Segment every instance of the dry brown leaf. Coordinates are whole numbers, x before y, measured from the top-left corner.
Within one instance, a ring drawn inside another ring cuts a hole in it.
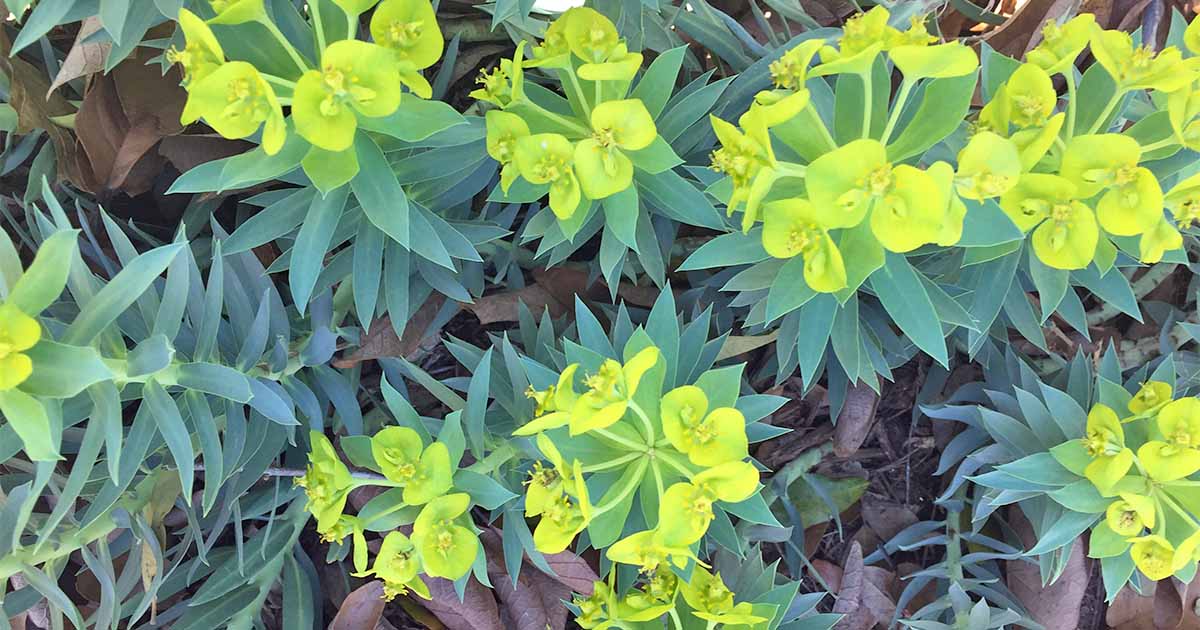
[[[349,594],[341,604],[335,617],[328,627],[328,630],[374,630],[381,619],[386,603],[383,597],[384,593],[383,581],[373,580],[358,588]]]
[[[559,300],[540,284],[533,284],[519,290],[492,294],[483,297],[472,304],[464,304],[463,308],[472,312],[480,321],[481,326],[499,322],[513,322],[518,321],[519,306],[522,302],[537,319],[547,308],[552,318],[560,317],[568,312],[568,306]]]
[[[561,601],[571,599],[575,584],[580,587],[579,591],[590,595],[594,582],[600,579],[583,560],[569,551],[545,556],[548,563],[558,574],[553,576],[544,573],[528,562],[523,562],[515,586],[504,562],[503,542],[499,530],[493,528],[482,533],[481,539],[487,554],[487,571],[501,606],[500,612],[506,628],[521,630],[563,630],[567,621],[567,610]]]
[[[837,419],[834,437],[834,453],[839,457],[847,457],[857,451],[865,440],[874,421],[876,408],[880,396],[864,383],[858,382],[847,390],[846,399]]]
[[[772,343],[778,336],[778,330],[763,335],[749,336],[728,336],[717,355],[717,361],[734,357],[743,354]]]
[[[879,538],[886,541],[891,539],[902,530],[918,522],[919,519],[909,507],[900,503],[881,499],[868,494],[862,498],[862,514],[866,523]]]
[[[391,323],[390,318],[386,316],[375,321],[368,332],[362,337],[360,345],[352,354],[333,360],[333,366],[340,368],[349,368],[359,363],[384,357],[401,357],[411,360],[420,351],[436,344],[440,336],[440,329],[431,326],[446,299],[442,294],[434,292],[407,323],[402,337],[397,337]]]
[[[180,133],[183,128],[178,120],[187,96],[179,84],[179,71],[174,68],[164,76],[155,65],[146,65],[146,53],[133,55],[121,63],[109,74],[96,76],[92,81],[76,117],[75,128],[83,153],[78,155],[80,172],[89,180],[88,190],[103,197],[119,189],[132,197],[149,189],[162,166],[162,156],[150,151],[162,138]]]
[[[49,81],[41,70],[16,57],[10,57],[11,43],[6,33],[0,28],[0,72],[9,78],[9,103],[18,114],[17,134],[25,134],[35,129],[45,129],[54,147],[57,163],[58,178],[68,180],[82,188],[84,182],[76,163],[76,139],[70,131],[52,122],[50,118],[71,115],[76,109],[60,94],[49,94]]]
[[[200,164],[242,153],[252,148],[253,144],[239,140],[229,140],[215,134],[191,134],[166,137],[161,140],[157,151],[181,172],[185,172]]]
[[[1072,544],[1071,554],[1061,577],[1054,584],[1043,585],[1038,564],[1020,560],[1006,561],[1007,584],[1010,590],[1029,612],[1031,618],[1041,624],[1048,630],[1074,630],[1080,621],[1081,604],[1089,586],[1090,572],[1084,553],[1082,540],[1078,539]],[[1010,521],[1027,549],[1037,542],[1031,526],[1019,509],[1009,509]]]
[[[560,553],[543,555],[546,562],[555,572],[553,578],[574,592],[587,596],[592,594],[594,587],[594,583],[600,580],[599,576],[583,558],[569,551],[565,551]]]
[[[1122,589],[1108,608],[1105,619],[1106,624],[1115,630],[1165,630],[1169,628],[1179,628],[1194,630],[1200,627],[1200,617],[1196,613],[1197,600],[1200,596],[1200,578],[1194,579],[1186,588],[1172,577],[1171,582],[1161,581],[1149,585],[1146,596],[1139,595],[1130,588]]]
[[[497,603],[490,590],[482,585],[472,576],[467,583],[461,602],[452,581],[420,575],[429,588],[431,599],[418,601],[431,612],[450,630],[504,630]]]
[[[92,16],[83,20],[73,45],[64,60],[48,90],[52,92],[69,81],[103,71],[105,63],[112,45],[110,41],[102,38],[98,41],[87,42],[87,39],[104,27],[97,16]]]
[[[839,630],[867,630],[876,626],[889,624],[895,612],[896,605],[891,595],[894,584],[894,576],[884,568],[863,565],[862,547],[855,541],[851,546],[843,571],[835,571],[836,567],[827,563],[821,573],[831,589],[835,590],[838,597],[832,612],[843,614],[843,618],[833,627]],[[825,571],[831,572],[827,577]]]

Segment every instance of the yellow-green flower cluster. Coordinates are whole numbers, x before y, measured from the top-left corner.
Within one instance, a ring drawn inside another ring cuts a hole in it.
[[[419,574],[456,580],[469,572],[479,552],[479,543],[469,514],[470,496],[464,493],[452,493],[454,467],[447,447],[438,441],[425,446],[418,433],[411,428],[394,426],[383,429],[371,438],[371,455],[383,479],[367,476],[356,478],[341,460],[327,437],[316,431],[310,432],[311,450],[307,472],[295,482],[306,490],[309,510],[317,520],[317,530],[324,541],[340,543],[347,537],[353,537],[356,576],[373,575],[383,581],[387,599],[411,591],[428,599],[429,593]],[[401,500],[387,509],[388,513],[410,506],[422,506],[412,525],[411,537],[395,530],[386,536],[370,568],[364,531],[369,524],[358,517],[344,514],[347,498],[352,489],[368,485],[401,489]]]
[[[885,250],[907,252],[927,244],[952,245],[959,240],[966,208],[959,197],[976,198],[1003,189],[1014,176],[1006,163],[989,163],[981,157],[990,146],[970,147],[969,163],[957,173],[949,163],[937,162],[925,168],[891,162],[885,147],[896,121],[892,119],[881,137],[871,137],[868,109],[861,138],[837,146],[815,110],[805,84],[810,77],[832,74],[858,74],[868,86],[867,77],[878,55],[885,52],[909,82],[967,75],[979,65],[973,51],[959,43],[931,45],[934,40],[918,19],[904,32],[888,25],[889,11],[879,6],[848,21],[836,45],[810,39],[790,50],[769,66],[776,90],[759,93],[748,111],[739,118],[737,126],[713,116],[711,122],[721,147],[712,153],[712,168],[728,177],[733,189],[727,204],[728,213],[743,208],[742,230],[747,231],[761,218],[763,222],[763,245],[769,255],[779,258],[804,257],[804,279],[815,292],[834,292],[847,287],[846,264],[831,232],[864,226]],[[806,165],[779,160],[772,149],[771,129],[795,121],[822,129],[827,150]],[[771,198],[774,183],[783,178],[804,179],[805,196]],[[978,185],[954,185],[967,179]],[[820,64],[809,67],[819,56]]]
[[[610,546],[606,555],[615,562],[637,565],[647,573],[668,561],[682,568],[695,554],[692,548],[705,534],[713,517],[714,502],[743,502],[758,489],[758,471],[747,460],[748,446],[744,416],[734,407],[710,408],[708,397],[699,386],[685,385],[664,393],[649,413],[634,400],[645,375],[661,361],[659,350],[651,345],[634,354],[623,364],[609,358],[583,380],[585,391],[576,391],[577,364],[564,368],[555,387],[528,393],[535,400],[537,417],[516,431],[517,435],[536,435],[537,447],[550,466],[536,463],[526,485],[526,516],[541,516],[533,537],[538,550],[549,553],[561,551],[595,518],[630,498],[645,478],[656,480],[657,525],[652,529],[634,533]],[[625,454],[604,461],[565,460],[554,441],[585,435]],[[606,470],[625,465],[633,474],[623,475],[621,483],[611,489],[594,505],[588,489],[588,473]],[[566,434],[552,439],[546,433],[564,429]],[[667,486],[663,479],[679,479]]]
[[[717,624],[744,625],[760,624],[770,620],[758,614],[750,602],[735,603],[735,594],[726,586],[719,573],[713,574],[698,564],[692,570],[690,578],[685,582],[669,570],[656,571],[646,576],[644,580],[623,597],[617,597],[608,584],[596,581],[593,593],[587,597],[577,597],[573,603],[581,610],[576,622],[587,630],[624,627],[623,622],[637,623],[656,620],[667,614],[678,617],[677,600],[681,594],[690,609],[689,614],[707,623],[708,628]]]
[[[439,60],[444,44],[430,0],[383,0],[372,14],[369,31],[374,42],[356,40],[359,15],[374,6],[376,2],[337,2],[344,15],[324,17],[349,25],[340,39],[327,41],[318,10],[312,7],[320,58],[314,63],[303,57],[268,17],[261,0],[211,0],[211,8],[216,15],[207,21],[182,8],[177,19],[187,44],[182,49],[172,48],[165,54],[168,60],[181,66],[188,99],[180,121],[187,125],[201,119],[225,138],[249,138],[262,128],[261,145],[268,156],[278,153],[292,130],[313,147],[303,162],[306,172],[323,188],[344,183],[357,171],[357,159],[352,147],[360,118],[378,118],[390,115],[400,106],[402,85],[421,98],[431,97],[431,86],[419,73]],[[292,68],[278,76],[268,73],[245,60],[228,60],[221,44],[209,25],[237,25],[251,23],[262,25],[273,37],[272,45],[286,51]],[[285,122],[284,107],[289,107],[292,125]]]
[[[1018,183],[1001,199],[1000,205],[1019,228],[1032,234],[1032,249],[1043,263],[1058,269],[1082,269],[1113,247],[1099,247],[1110,237],[1139,237],[1138,256],[1143,262],[1159,262],[1166,251],[1182,246],[1179,228],[1190,226],[1196,220],[1189,212],[1195,197],[1195,181],[1181,182],[1165,196],[1157,177],[1142,164],[1153,151],[1189,146],[1200,126],[1192,126],[1198,112],[1196,98],[1197,58],[1184,60],[1181,51],[1171,45],[1158,53],[1146,46],[1135,46],[1129,33],[1101,29],[1090,14],[1083,14],[1061,25],[1050,21],[1043,29],[1043,40],[995,94],[979,115],[979,128],[1006,137],[1019,152],[1021,167]],[[1087,129],[1076,122],[1076,99],[1069,100],[1063,111],[1055,113],[1058,97],[1050,78],[1060,73],[1074,86],[1073,63],[1084,49],[1089,47],[1096,61],[1116,84],[1111,99]],[[1174,136],[1143,146],[1130,135],[1106,132],[1113,112],[1128,92],[1150,89],[1164,94]],[[1171,211],[1175,225],[1163,213],[1164,206]]]
[[[1173,388],[1168,382],[1146,382],[1130,400],[1123,418],[1109,406],[1097,403],[1089,413],[1084,437],[1055,447],[1051,452],[1061,464],[1091,481],[1101,496],[1112,499],[1101,522],[1094,528],[1091,539],[1092,557],[1110,557],[1129,552],[1137,568],[1151,580],[1164,579],[1200,559],[1200,518],[1189,509],[1188,493],[1197,482],[1187,479],[1200,470],[1200,400],[1192,397],[1173,399]]]
[[[532,59],[524,59],[525,42],[519,45],[513,60],[503,60],[497,68],[481,73],[477,81],[482,86],[470,95],[499,108],[486,113],[488,154],[501,165],[501,187],[505,194],[518,178],[537,186],[549,186],[549,207],[560,220],[570,219],[587,203],[614,195],[632,186],[635,167],[629,154],[648,148],[658,137],[655,121],[641,100],[626,98],[628,88],[642,62],[642,54],[629,52],[610,20],[592,8],[581,7],[569,9],[549,25],[543,42],[531,50]],[[524,92],[524,69],[539,67],[559,79],[572,113],[552,111],[528,98]]]

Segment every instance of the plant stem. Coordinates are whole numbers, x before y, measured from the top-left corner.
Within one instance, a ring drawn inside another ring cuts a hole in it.
[[[570,78],[570,84],[581,104],[584,108],[587,115],[590,118],[592,107],[582,90],[581,86],[573,70],[567,70],[563,72]]]
[[[655,441],[655,432],[652,424],[646,413],[631,399],[628,403],[629,406],[640,419],[645,430],[645,434],[647,445],[652,445]]]
[[[803,112],[807,114],[811,121],[812,126],[817,129],[826,145],[828,150],[832,151],[838,147],[837,143],[830,132],[824,121],[811,102],[804,108]]]
[[[626,447],[640,454],[646,451],[646,446],[633,441],[618,435],[606,429],[593,429],[592,432],[611,441]]]
[[[325,37],[319,6],[319,0],[308,3],[312,19],[317,42],[317,51],[323,51],[326,47]]]
[[[294,89],[296,85],[296,82],[292,81],[273,75],[265,73],[260,73],[260,75],[268,82],[285,88]]]
[[[638,487],[645,475],[649,461],[648,458],[642,460],[638,465],[638,467],[630,479],[617,495],[611,501],[599,505],[594,508],[592,516],[593,519],[617,506],[622,502]]]
[[[1143,153],[1147,153],[1158,149],[1170,146],[1177,143],[1176,139],[1173,137],[1169,137],[1147,145],[1140,146]]]
[[[1066,138],[1069,139],[1073,137],[1074,133],[1077,106],[1075,76],[1073,66],[1063,74],[1066,81],[1068,99],[1066,121],[1064,127]]]
[[[1193,516],[1189,514],[1170,497],[1166,494],[1162,492],[1161,497],[1156,492],[1156,499],[1161,498],[1162,502],[1164,503],[1179,515],[1184,518],[1185,522],[1191,522],[1193,526],[1197,525],[1197,519]]]
[[[675,630],[683,630],[683,625],[678,613],[674,608],[669,609],[669,614],[674,624]]]
[[[862,130],[861,138],[865,139],[869,137],[870,133],[872,114],[872,85],[869,77],[869,73],[864,73],[858,76],[862,81],[864,93]]]
[[[593,472],[597,472],[619,467],[633,460],[643,456],[643,453],[631,453],[616,459],[599,464],[582,467],[582,471],[586,473]]]
[[[302,76],[309,68],[308,64],[289,41],[272,21],[264,17],[259,21],[284,48]],[[316,9],[316,5],[314,2],[311,6],[315,14]],[[316,30],[320,35],[320,28]],[[324,50],[323,45],[319,49]]]
[[[664,486],[661,471],[656,462],[654,462],[651,466],[655,479],[659,501],[664,493]]]
[[[1118,103],[1124,98],[1124,91],[1117,90],[1109,100],[1099,116],[1088,130],[1087,135],[1097,133],[1105,124],[1107,121],[1111,127],[1111,121],[1108,121]]]
[[[357,38],[359,22],[358,19],[359,16],[347,13],[347,37],[350,39],[355,39]]]
[[[669,455],[666,451],[656,451],[655,456],[679,472],[689,480],[693,478],[694,474],[685,466],[676,460],[673,455]]]
[[[898,121],[903,109],[906,104],[913,86],[914,85],[906,77],[901,83],[896,99],[892,106],[892,110],[880,140],[882,144],[886,145]]]

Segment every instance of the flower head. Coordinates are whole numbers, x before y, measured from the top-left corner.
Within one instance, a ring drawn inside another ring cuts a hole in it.
[[[487,150],[489,155],[501,164],[501,182],[502,190],[506,193],[519,175],[519,169],[516,163],[516,146],[519,139],[530,135],[529,127],[522,118],[514,114],[497,110],[491,110],[485,115],[487,135]]]
[[[1060,26],[1055,20],[1046,20],[1041,31],[1042,40],[1035,48],[1026,53],[1026,59],[1042,68],[1049,74],[1065,73],[1074,63],[1076,58],[1088,44],[1092,32],[1095,27],[1095,15],[1088,13],[1080,13]]]
[[[674,608],[676,598],[680,585],[680,579],[670,570],[658,570],[652,572],[644,582],[628,594],[619,604],[622,619],[634,622],[655,620]]]
[[[1158,381],[1149,381],[1144,383],[1128,404],[1129,411],[1135,414],[1147,414],[1156,412],[1172,401],[1173,389],[1169,383]]]
[[[548,500],[542,508],[541,517],[534,531],[534,543],[537,550],[546,553],[558,553],[564,551],[575,537],[590,523],[592,516],[592,508],[586,484],[583,479],[581,463],[575,461],[570,483],[563,483],[559,488],[559,492]]]
[[[790,258],[800,255],[804,260],[804,278],[809,287],[818,292],[835,292],[847,285],[847,276],[841,252],[817,219],[817,214],[812,204],[805,199],[793,198],[767,203],[764,213],[763,245],[768,254],[777,258]]]
[[[1153,440],[1145,443],[1138,449],[1137,458],[1145,472],[1152,480],[1160,482],[1171,482],[1187,477],[1200,470],[1200,450],[1181,446],[1175,441],[1170,442]],[[1182,438],[1183,434],[1176,434],[1175,438]]]
[[[1090,48],[1097,61],[1114,80],[1120,90],[1152,89],[1167,92],[1181,88],[1191,81],[1191,73],[1182,71],[1182,54],[1175,46],[1169,46],[1158,52],[1148,45],[1135,46],[1131,35],[1122,31],[1094,28],[1090,40]]]
[[[824,44],[823,40],[815,38],[802,42],[790,49],[779,58],[769,65],[769,70],[775,87],[786,90],[798,91],[803,89],[807,80],[810,64]]]
[[[239,61],[224,64],[208,73],[201,79],[191,81],[188,85],[188,99],[181,116],[181,122],[186,125],[202,118],[223,137],[234,139],[247,138],[263,126],[262,145],[267,154],[272,155],[279,151],[287,135],[281,106],[271,87],[250,63]]]
[[[726,624],[755,624],[765,622],[767,618],[755,615],[751,604],[747,602],[734,604],[734,595],[724,583],[719,573],[715,575],[700,567],[695,567],[689,582],[681,587],[681,593],[696,616],[711,622]]]
[[[748,454],[748,444],[745,429],[745,419],[741,412],[731,407],[718,408],[709,412],[707,397],[700,388],[689,384],[670,391],[662,397],[660,412],[664,434],[675,448],[688,456],[693,463],[700,466],[713,466],[727,462],[744,459]]]
[[[745,119],[749,126],[743,134],[733,124],[711,115],[709,120],[722,147],[711,153],[711,169],[729,177],[733,186],[733,192],[727,203],[727,208],[730,215],[744,202],[746,203],[743,231],[747,231],[756,219],[757,207],[774,180],[773,168],[776,163],[766,128],[766,120],[760,116],[752,116]]]
[[[1132,539],[1130,553],[1136,567],[1148,578],[1153,581],[1161,580],[1169,577],[1174,573],[1175,549],[1167,539],[1159,535],[1149,535]]]
[[[1019,151],[1014,143],[1010,140],[990,131],[980,131],[973,136],[958,156],[958,168],[956,174],[956,186],[958,194],[967,199],[982,200],[1001,196],[1017,183],[1022,170]]]
[[[949,78],[967,75],[974,71],[979,65],[977,56],[973,49],[959,42],[951,42],[932,46],[924,44],[905,44],[890,49],[888,55],[907,80],[912,81],[925,78]]]
[[[393,51],[399,61],[411,71],[421,70],[433,65],[441,57],[445,42],[436,20],[436,15],[429,0],[383,0],[372,16],[370,23],[370,32],[376,43]]]
[[[190,83],[203,79],[224,63],[225,59],[223,51],[218,41],[207,24],[193,13],[181,8],[177,20],[185,38],[185,46],[182,50],[172,47],[165,53],[169,62],[181,65],[183,72],[183,85],[187,87]]]
[[[1098,490],[1104,495],[1126,474],[1133,463],[1133,452],[1125,446],[1124,432],[1119,419],[1110,407],[1097,403],[1088,414],[1085,437],[1081,439],[1087,453],[1092,459],[1085,470],[1085,477],[1092,481]]]
[[[470,497],[464,492],[437,497],[427,503],[418,515],[413,526],[412,543],[418,551],[425,573],[431,576],[454,580],[466,574],[471,568],[478,553],[479,543],[474,533],[459,522],[470,506]]]
[[[1021,176],[1016,185],[1000,197],[1000,206],[1019,228],[1026,232],[1034,230],[1032,245],[1039,259],[1049,266],[1062,269],[1080,269],[1086,267],[1094,257],[1099,238],[1099,232],[1093,211],[1077,200],[1077,188],[1071,181],[1058,175],[1030,173]]]
[[[823,75],[838,73],[863,74],[869,70],[876,56],[884,49],[887,44],[896,42],[898,31],[887,24],[891,13],[880,4],[865,13],[856,14],[845,21],[842,35],[837,42],[837,46],[825,46],[820,49],[821,64],[814,69],[814,74]]]
[[[574,377],[579,364],[571,364],[566,367],[560,375],[557,384],[543,391],[533,390],[532,385],[525,395],[535,401],[535,418],[513,432],[514,435],[523,436],[533,435],[547,430],[564,426],[569,422],[571,409],[573,408],[578,396],[574,389]]]
[[[29,356],[22,352],[33,347],[41,339],[41,329],[37,320],[21,311],[17,306],[9,303],[0,303],[0,391],[12,390],[26,380],[32,373],[33,363]]]
[[[373,456],[385,476],[403,487],[403,501],[410,505],[421,505],[449,491],[452,485],[453,470],[448,449],[444,443],[436,442],[423,449],[421,437],[411,428],[394,426],[385,428],[376,434],[371,440]]]
[[[611,545],[606,552],[608,559],[618,563],[638,566],[641,573],[653,573],[661,566],[669,562],[679,568],[685,567],[689,559],[694,558],[694,554],[686,547],[673,547],[665,545],[653,529],[632,534]]]
[[[398,63],[391,51],[375,44],[356,40],[342,40],[330,44],[322,54],[322,69],[307,71],[297,82],[293,98],[292,113],[297,132],[315,146],[327,151],[340,152],[352,146],[358,124],[357,115],[373,118],[386,116],[394,112],[400,104],[401,96]]]
[[[579,609],[580,613],[575,620],[581,627],[587,630],[612,627],[609,622],[618,620],[619,616],[616,599],[611,590],[605,582],[599,581],[594,583],[594,589],[591,595],[587,597],[576,596],[573,602]]]
[[[1141,534],[1144,528],[1151,528],[1155,527],[1156,512],[1153,499],[1147,496],[1121,492],[1120,499],[1110,504],[1106,511],[1106,523],[1117,535],[1127,538]]]
[[[384,582],[384,597],[389,601],[398,595],[403,595],[411,591],[426,599],[430,599],[428,588],[418,576],[421,568],[421,563],[414,542],[400,532],[394,531],[387,534],[382,543],[370,572]]]
[[[334,532],[345,506],[351,485],[352,479],[349,469],[340,459],[329,440],[321,433],[311,430],[309,434],[312,451],[309,456],[309,463],[304,476],[296,479],[296,484],[304,488],[308,501],[308,510],[317,518],[317,532]]]
[[[208,20],[208,24],[219,24],[234,25],[267,19],[264,0],[209,0],[209,4],[216,14],[213,18]]]
[[[605,428],[619,421],[625,415],[629,402],[636,392],[642,376],[659,361],[659,352],[656,347],[650,346],[638,352],[623,365],[612,359],[606,359],[595,373],[588,376],[584,382],[588,389],[579,396],[571,409],[570,431],[573,436],[595,429]]]
[[[679,482],[667,488],[661,498],[657,538],[663,545],[676,548],[689,546],[702,538],[713,518],[712,505],[718,501],[733,503],[741,502],[752,495],[758,485],[758,471],[748,462],[735,461],[719,465],[699,473],[689,482]]]
[[[646,148],[656,139],[657,133],[653,118],[639,98],[604,102],[595,107],[590,118],[593,135],[579,142],[575,147],[574,159],[576,172],[584,194],[590,199],[601,199],[630,188],[633,177],[633,162],[622,151],[636,151]]]
[[[578,179],[574,169],[575,150],[570,141],[562,135],[551,133],[541,133],[518,138],[516,146],[516,163],[521,176],[534,185],[550,184],[549,205],[555,216],[563,220],[571,218],[580,206],[582,195]]]

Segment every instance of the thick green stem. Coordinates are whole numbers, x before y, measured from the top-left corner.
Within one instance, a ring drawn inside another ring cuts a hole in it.
[[[813,104],[810,102],[804,109],[802,113],[806,113],[810,120],[810,124],[819,132],[822,139],[826,145],[827,150],[831,151],[838,148],[837,142],[833,137],[828,128]]]
[[[645,436],[647,445],[652,445],[655,441],[655,433],[653,425],[648,416],[642,408],[631,400],[628,402],[629,408],[633,410],[635,414],[641,421],[645,432]]]
[[[291,43],[271,20],[264,17],[259,21],[284,48],[301,74],[302,75],[310,69],[308,64]],[[317,29],[318,37],[322,37],[322,42],[323,40],[319,26]],[[315,15],[316,7],[316,2],[311,5]],[[322,43],[319,50],[323,50],[324,47]]]
[[[567,70],[563,72],[568,76],[570,80],[569,82],[577,98],[580,102],[589,118],[591,114],[592,106],[584,94],[581,86],[573,70]]]
[[[606,429],[594,429],[590,432],[635,451],[640,454],[647,450],[646,446],[633,441],[616,434]]]
[[[870,136],[872,113],[872,85],[870,80],[869,73],[864,73],[858,76],[862,80],[864,94],[863,109],[863,117],[861,138],[865,139]]]
[[[1106,121],[1111,127],[1111,122],[1108,118],[1112,115],[1113,111],[1123,98],[1125,92],[1118,89],[1105,105],[1105,107],[1089,129],[1086,135],[1094,134],[1105,127]]]
[[[269,83],[292,90],[295,90],[296,83],[292,81],[273,75],[265,73],[260,73],[260,75]]]
[[[645,455],[642,453],[630,453],[619,458],[595,465],[582,467],[582,471],[585,473],[597,472],[622,466]]]
[[[319,54],[325,50],[326,44],[322,21],[320,13],[319,0],[308,3],[313,23],[314,30],[316,35],[317,47]]]
[[[637,469],[626,484],[617,495],[611,501],[599,505],[594,508],[592,518],[595,518],[604,513],[611,510],[625,500],[640,484],[647,470],[649,459],[643,459],[639,464]]]
[[[905,78],[902,82],[895,101],[892,106],[892,110],[880,140],[882,144],[886,145],[899,119],[903,109],[907,102],[914,84]]]
[[[669,454],[665,451],[655,451],[655,457],[673,468],[689,480],[694,477],[694,473],[681,463],[676,460],[674,456]]]
[[[1066,121],[1063,130],[1067,139],[1073,138],[1075,125],[1077,105],[1075,77],[1073,66],[1063,74],[1066,81],[1068,99]]]

